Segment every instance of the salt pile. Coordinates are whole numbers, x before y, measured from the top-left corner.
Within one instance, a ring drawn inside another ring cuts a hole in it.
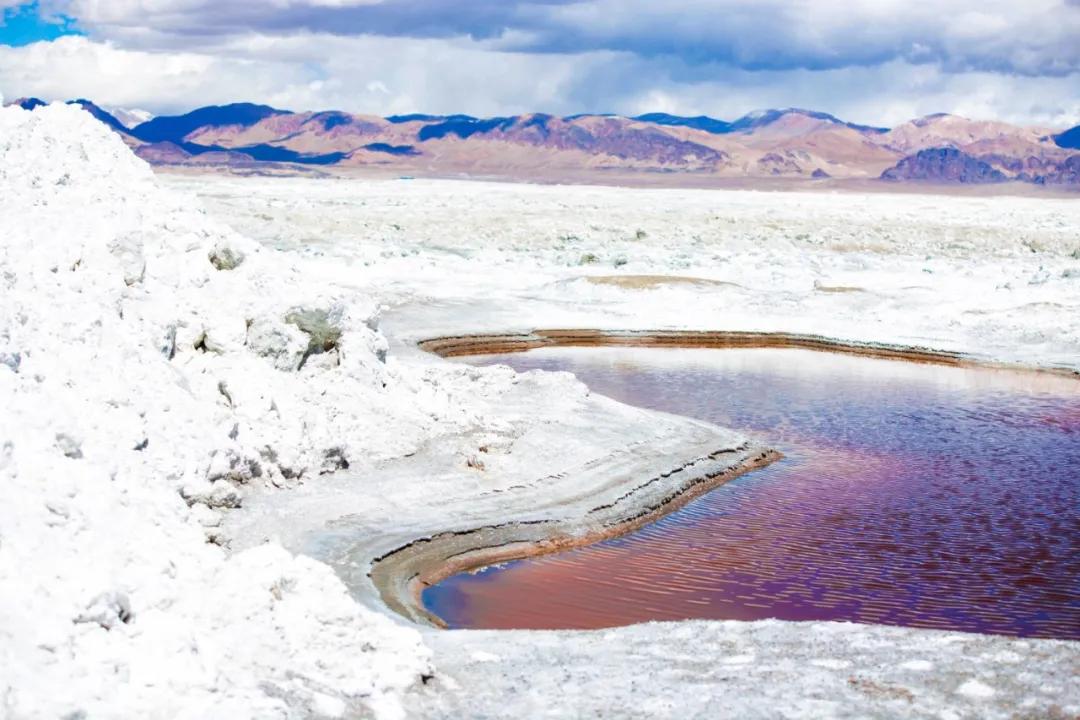
[[[416,631],[354,603],[330,568],[270,543],[228,556],[214,532],[224,511],[239,504],[246,483],[288,486],[339,468],[404,453],[430,435],[440,392],[388,369],[375,306],[369,298],[300,281],[304,269],[233,233],[157,184],[148,166],[133,156],[117,136],[77,107],[55,105],[30,113],[14,107],[0,110],[0,408],[0,653],[0,715],[7,717],[141,717],[161,715],[197,718],[332,715],[369,708],[386,717],[400,714],[398,695],[430,671],[430,656]]]

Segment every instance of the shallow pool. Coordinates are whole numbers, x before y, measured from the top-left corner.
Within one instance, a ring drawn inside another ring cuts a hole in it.
[[[686,415],[745,430],[785,454],[785,459],[716,489],[652,525],[615,540],[452,577],[424,592],[424,604],[454,628],[597,628],[645,621],[693,618],[734,619],[840,620],[1038,637],[1080,638],[1080,380],[1042,374],[936,366],[796,350],[706,350],[566,348],[475,358],[471,362],[573,372],[593,390],[628,403]]]

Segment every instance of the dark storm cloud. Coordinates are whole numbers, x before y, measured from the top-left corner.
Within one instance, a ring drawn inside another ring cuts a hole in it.
[[[52,6],[73,14],[84,22],[103,31],[144,28],[160,32],[172,32],[189,36],[226,34],[249,31],[270,32],[313,32],[340,35],[376,35],[421,38],[441,38],[463,36],[479,40],[495,38],[510,30],[541,24],[546,10],[554,6],[572,4],[581,0],[468,0],[462,3],[443,0],[386,0],[325,2],[298,0],[287,2],[250,2],[246,0],[221,0],[217,2],[143,2],[139,0],[114,0],[108,3],[96,0],[53,0]]]
[[[280,30],[301,27],[312,31],[339,34],[368,34],[423,38],[465,36],[480,40],[501,37],[506,31],[542,25],[547,11],[553,6],[574,4],[580,0],[471,0],[467,2],[448,2],[444,0],[391,0],[386,2],[348,7],[295,6],[266,18],[264,27]]]
[[[818,70],[879,65],[893,61],[937,65],[947,72],[981,71],[1006,74],[1063,76],[1080,70],[1080,0],[850,0],[844,3],[827,0],[486,0],[382,0],[279,0],[275,2],[175,0],[55,0],[63,9],[100,34],[145,42],[167,42],[169,34],[192,40],[250,32],[280,34],[299,32],[415,38],[470,38],[500,50],[541,54],[559,54],[613,51],[648,57],[676,56],[683,65],[726,65],[745,70]]]
[[[730,119],[757,108],[797,106],[814,108],[863,124],[890,125],[928,113],[943,112],[1065,129],[1080,121],[1080,7],[1075,0],[881,0],[611,0],[207,0],[40,0],[41,11],[73,16],[84,35],[0,50],[0,90],[11,96],[33,94],[49,98],[91,97],[102,103],[166,112],[243,99],[296,109],[330,108],[387,115],[420,112],[502,115],[538,111],[566,114],[588,112],[705,114]]]

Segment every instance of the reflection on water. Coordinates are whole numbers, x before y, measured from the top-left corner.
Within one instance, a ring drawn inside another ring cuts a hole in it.
[[[695,618],[736,619],[841,620],[1039,637],[1080,638],[1080,381],[1052,376],[930,366],[792,350],[566,349],[473,359],[527,369],[569,370],[598,392],[626,402],[742,428],[785,453],[784,460],[729,483],[654,524],[619,539],[451,578],[424,592],[424,603],[453,627],[514,628],[596,628],[644,621]]]

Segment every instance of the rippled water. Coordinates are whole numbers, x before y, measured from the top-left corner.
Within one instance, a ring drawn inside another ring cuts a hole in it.
[[[792,350],[565,349],[476,359],[472,362],[571,371],[597,392],[631,403],[746,429],[785,454],[784,460],[720,487],[660,521],[620,539],[456,576],[424,591],[424,603],[452,627],[513,628],[596,628],[650,620],[695,618],[738,619],[841,620],[1028,636],[1080,639],[1080,380],[1043,375],[941,367]]]

